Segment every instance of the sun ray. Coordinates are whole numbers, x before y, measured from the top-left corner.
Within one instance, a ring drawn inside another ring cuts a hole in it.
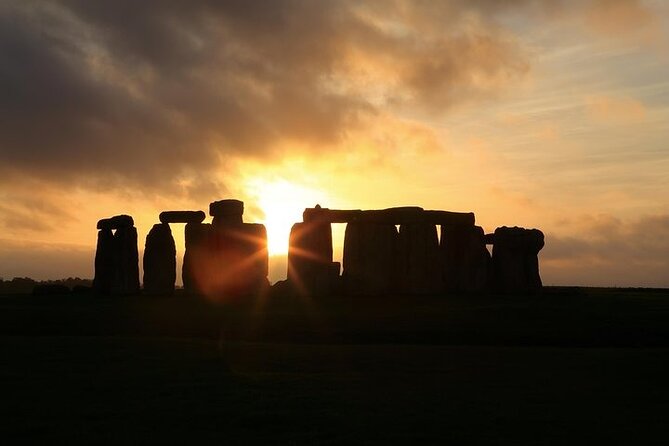
[[[267,180],[259,178],[254,178],[248,182],[249,193],[253,196],[264,214],[264,219],[260,219],[266,225],[268,241],[268,251],[270,256],[279,255],[286,255],[288,251],[288,241],[291,228],[294,223],[302,221],[302,213],[306,207],[311,207],[319,203],[327,203],[328,195],[322,191],[312,189],[284,179]]]

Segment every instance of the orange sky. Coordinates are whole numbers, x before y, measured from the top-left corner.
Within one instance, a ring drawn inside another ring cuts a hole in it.
[[[669,287],[669,43],[669,5],[660,1],[473,1],[203,2],[2,2],[0,10],[0,277],[29,276],[42,279],[72,276],[92,277],[97,219],[120,213],[134,215],[141,243],[161,210],[206,209],[210,201],[234,197],[246,201],[246,221],[267,223],[272,252],[284,253],[290,224],[300,220],[303,207],[368,208],[415,205],[426,208],[473,212],[487,233],[502,225],[541,228],[547,241],[539,259],[545,284]],[[286,273],[278,259],[271,273],[274,281]],[[174,228],[180,255],[183,251],[182,228]]]

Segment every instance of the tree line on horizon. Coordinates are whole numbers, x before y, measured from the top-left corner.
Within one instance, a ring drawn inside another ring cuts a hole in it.
[[[70,277],[63,279],[39,281],[28,277],[15,277],[10,280],[5,280],[0,277],[0,294],[48,294],[47,290],[55,291],[59,290],[65,293],[70,292],[81,292],[89,290],[92,286],[92,279],[84,279],[77,277]]]

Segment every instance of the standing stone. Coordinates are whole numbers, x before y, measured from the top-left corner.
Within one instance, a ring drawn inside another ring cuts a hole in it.
[[[102,294],[133,294],[139,292],[139,266],[137,244],[137,232],[132,217],[127,215],[119,215],[98,221],[97,226],[99,230],[95,264],[95,271],[94,288]]]
[[[169,295],[174,293],[176,278],[176,248],[174,239],[169,224],[161,223],[163,224],[155,224],[147,235],[143,261],[144,269],[144,291],[151,294],[165,294]]]
[[[187,292],[201,295],[204,291],[203,287],[210,255],[209,240],[210,224],[194,223],[187,223],[184,230],[185,240],[185,250],[182,269],[182,277],[184,288]]]
[[[347,294],[356,295],[379,295],[398,292],[397,270],[398,264],[398,235],[395,225],[389,224],[357,222],[347,224],[344,243],[343,266],[343,282]]]
[[[497,291],[507,293],[529,293],[539,291],[542,287],[538,264],[538,252],[544,247],[544,235],[540,230],[532,229],[502,227],[495,230],[492,260],[494,286]]]
[[[242,294],[252,294],[267,288],[269,286],[268,275],[268,264],[267,232],[264,225],[253,223],[244,223],[236,233],[238,249],[241,255],[241,275],[245,283],[243,287],[244,291]]]
[[[440,246],[442,257],[444,285],[446,290],[452,292],[482,292],[488,288],[490,264],[490,254],[485,245],[485,236],[482,228],[478,226],[458,225],[443,225],[441,229],[441,237]]]
[[[210,292],[214,294],[235,297],[251,295],[270,285],[267,280],[268,262],[267,239],[265,227],[260,224],[231,224],[224,224],[212,225],[208,242],[212,253],[207,262],[212,262],[210,270],[215,271],[210,277],[211,281]]]
[[[115,260],[114,237],[111,229],[105,228],[98,231],[97,245],[95,259],[95,274],[93,284],[94,290],[101,294],[107,294],[110,292],[112,283],[115,275]]]
[[[137,231],[135,227],[120,227],[115,231],[114,240],[115,274],[111,289],[112,294],[134,294],[139,292],[140,285],[139,280],[139,264],[137,244]]]
[[[401,224],[399,234],[399,275],[402,292],[410,294],[432,294],[440,292],[443,288],[442,284],[441,263],[439,259],[439,243],[435,224],[427,223]]]
[[[333,263],[332,232],[331,226],[328,222],[314,221],[300,223],[295,223],[291,229],[289,240],[288,265],[288,281],[294,289],[303,294],[312,295],[326,295],[331,293],[339,276],[339,263]]]

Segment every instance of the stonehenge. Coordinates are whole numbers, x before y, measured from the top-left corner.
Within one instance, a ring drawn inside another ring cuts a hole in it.
[[[208,254],[208,237],[211,225],[203,223],[186,223],[184,230],[185,249],[182,268],[182,276],[183,286],[186,291],[192,294],[201,293],[203,289],[198,285],[204,280],[201,279],[203,267],[206,267]]]
[[[492,272],[495,291],[504,293],[521,292],[530,293],[539,291],[542,286],[539,270],[537,253],[544,247],[544,235],[540,230],[515,227],[501,227],[496,229],[493,236]]]
[[[320,294],[328,294],[333,288],[334,283],[339,276],[339,263],[333,263],[332,233],[330,224],[315,221],[295,223],[291,229],[289,239],[288,265],[287,274],[288,280],[299,291]]]
[[[176,245],[169,224],[164,223],[154,225],[146,237],[146,241],[143,260],[144,273],[143,278],[144,291],[151,294],[171,294],[175,291],[176,273]]]
[[[108,218],[99,220],[97,223],[97,229],[100,230],[105,229],[109,229],[109,230],[134,226],[134,221],[132,217],[128,215],[122,214],[123,215],[118,215]]]
[[[346,227],[343,258],[344,268],[342,277],[344,290],[347,294],[354,295],[381,294],[395,292],[399,284],[397,280],[400,265],[398,261],[399,237],[396,227],[392,224],[360,222],[350,222]]]
[[[213,202],[209,205],[209,213],[213,218],[211,223],[204,223],[206,216],[203,211],[164,211],[159,214],[160,224],[155,224],[147,236],[144,258],[144,291],[153,294],[170,294],[174,292],[176,276],[176,250],[169,224],[184,223],[185,252],[183,257],[182,276],[184,288],[188,293],[205,295],[211,297],[241,297],[259,293],[269,287],[268,274],[268,258],[266,229],[263,225],[243,222],[244,203],[238,200],[227,199]]]
[[[139,259],[137,245],[137,233],[132,217],[125,215],[119,215],[101,220],[97,222],[98,236],[95,263],[95,272],[93,288],[101,294],[133,294],[139,292]]]
[[[215,225],[228,225],[243,224],[243,217],[244,205],[242,201],[231,199],[227,199],[214,202],[211,203],[209,207],[209,214],[213,217],[212,224]]]
[[[494,292],[503,293],[534,293],[542,290],[538,254],[544,245],[544,235],[540,230],[501,226],[489,235],[476,222],[474,213],[423,209],[415,206],[373,210],[339,210],[316,207],[303,210],[303,221],[294,224],[290,232],[286,285],[281,288],[307,295],[324,295],[339,293],[355,296],[400,294],[417,295]],[[191,294],[233,297],[256,295],[269,288],[267,233],[265,225],[243,222],[244,203],[233,198],[209,203],[210,224],[204,222],[206,216],[203,211],[163,211],[147,235],[143,259],[143,289],[146,294],[169,295],[175,292],[177,258],[175,242],[170,224],[184,224],[185,249],[182,273],[184,290]],[[132,216],[118,215],[98,221],[94,289],[103,294],[130,294],[139,292],[137,233]],[[342,264],[333,260],[332,223],[346,223]],[[492,254],[485,245],[492,245]]]
[[[491,257],[486,247],[486,242],[483,230],[480,226],[471,226],[441,225],[441,235],[440,246],[444,286],[445,290],[451,292],[481,292],[487,290],[490,284],[489,276],[491,265]]]
[[[346,223],[343,257],[343,271],[340,279],[343,292],[349,295],[385,295],[395,293],[416,295],[446,293],[465,293],[495,291],[525,293],[538,291],[541,287],[537,255],[543,244],[542,231],[519,228],[498,228],[494,234],[485,234],[482,227],[476,226],[474,214],[436,210],[425,210],[419,207],[401,207],[378,210],[337,210],[317,207],[304,210],[303,222],[294,224],[289,245],[288,283],[310,294],[328,294],[336,280],[332,279],[331,232],[331,223]],[[493,244],[493,256],[487,249],[486,244]],[[441,236],[436,233],[439,225]]]
[[[205,220],[206,216],[203,211],[165,211],[160,213],[159,218],[160,222],[165,224],[174,223],[201,223]]]

